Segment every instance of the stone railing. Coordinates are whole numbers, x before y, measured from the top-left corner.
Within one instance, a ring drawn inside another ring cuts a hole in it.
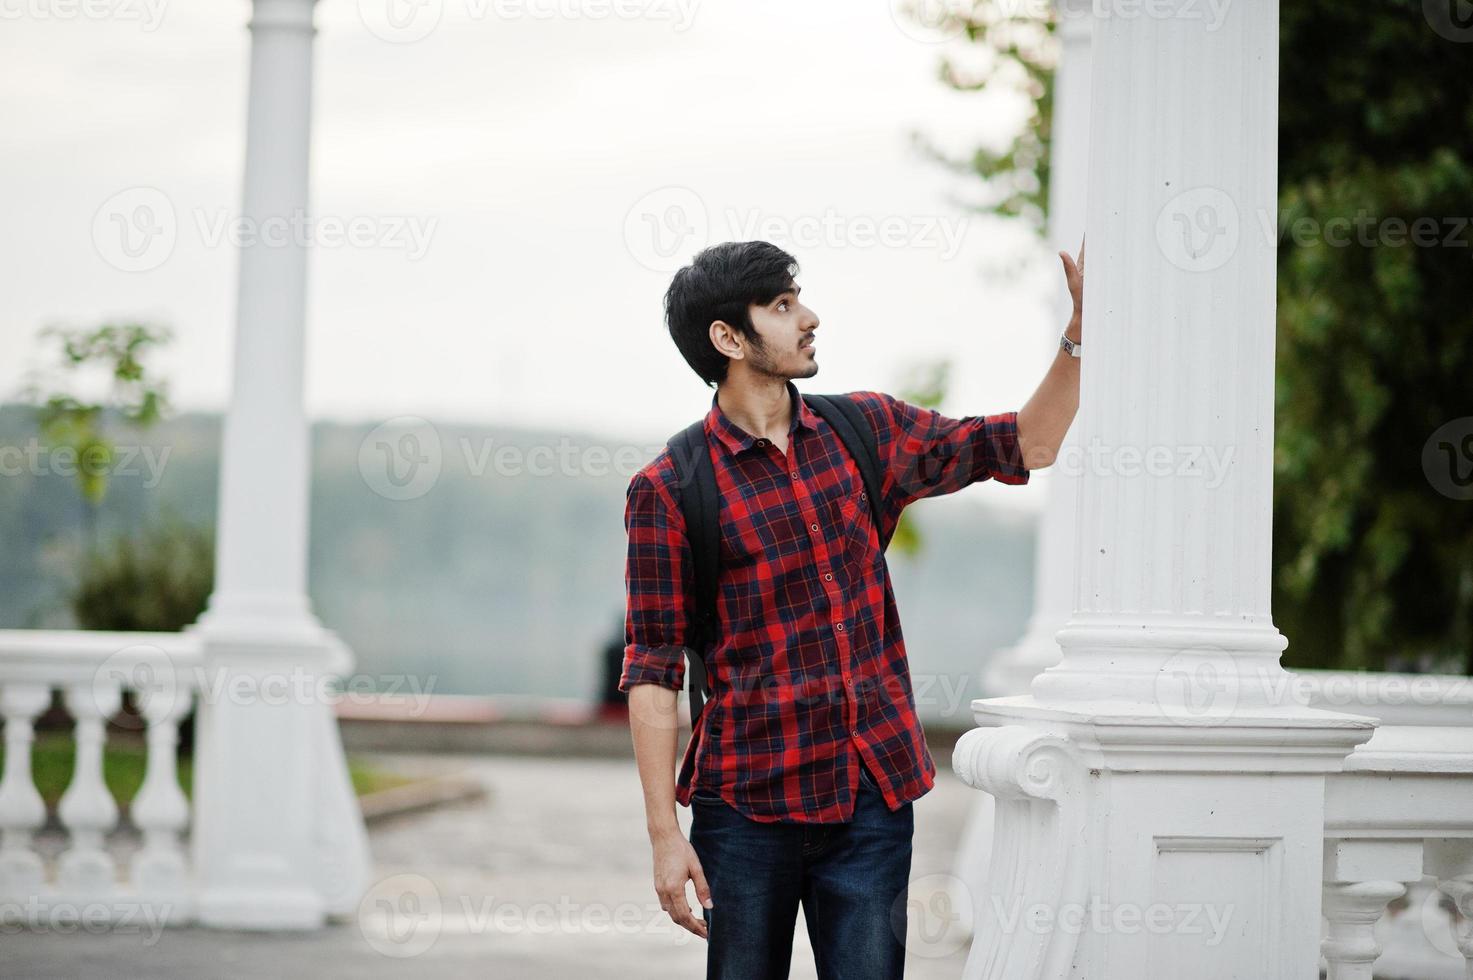
[[[4,723],[5,760],[0,783],[0,914],[7,920],[47,920],[54,915],[74,914],[123,922],[146,910],[151,922],[175,924],[189,919],[189,863],[182,837],[189,828],[190,805],[177,780],[177,725],[193,706],[201,653],[199,639],[187,633],[130,633],[0,630],[0,717]],[[108,722],[120,711],[124,691],[132,692],[146,733],[147,760],[144,781],[130,805],[130,820],[142,836],[142,845],[122,867],[107,846],[106,836],[119,826],[120,810],[104,780],[103,756]],[[47,822],[47,809],[34,783],[31,763],[35,720],[51,707],[55,693],[73,720],[75,766],[55,814],[67,837],[66,846],[53,862],[46,859],[35,838]]]
[[[1460,914],[1456,944],[1473,978],[1473,811],[1473,729],[1383,728],[1366,747],[1373,751],[1352,753],[1345,772],[1327,781],[1323,908],[1329,931],[1322,945],[1330,980],[1369,980],[1381,950],[1374,931],[1388,904],[1429,878],[1434,888],[1451,899]]]
[[[362,814],[351,785],[330,702],[334,683],[351,669],[351,653],[329,633],[287,656],[217,640],[193,626],[180,633],[0,630],[0,718],[4,724],[5,763],[0,780],[0,923],[44,924],[78,920],[91,924],[169,926],[183,924],[252,929],[316,928],[325,918],[346,916],[355,909],[371,866]],[[36,785],[32,762],[37,720],[58,701],[71,718],[75,766],[52,819]],[[142,784],[128,806],[129,832],[119,835],[123,814],[106,782],[103,762],[109,722],[130,723],[143,732],[147,760]],[[178,725],[197,708],[192,803],[178,781]],[[292,878],[297,906],[284,912],[279,893],[259,884],[264,873]],[[124,693],[130,694],[138,715],[121,715]],[[288,770],[293,775],[285,790],[274,779]],[[221,785],[238,793],[240,800],[222,795]],[[281,763],[261,767],[259,758]]]
[[[1473,679],[1441,676],[1309,671],[1286,675],[1283,697],[1317,709],[1376,719],[1375,732],[1323,778],[1322,953],[1327,980],[1370,980],[1374,976],[1432,980],[1473,975]],[[952,764],[965,781],[995,797],[997,810],[986,886],[974,896],[973,951],[966,977],[1074,978],[1070,965],[1088,953],[1090,935],[1060,935],[1054,930],[1019,930],[988,914],[987,897],[1041,909],[1089,908],[1108,891],[1120,853],[1103,835],[1104,817],[1095,809],[1110,802],[1110,793],[1099,790],[1101,751],[1086,734],[1060,727],[1051,732],[1012,728],[974,730],[959,743]],[[1205,764],[1195,793],[1212,795],[1214,778],[1229,786],[1235,777],[1232,765],[1210,771]],[[1198,725],[1185,725],[1174,735],[1184,742],[1211,736]],[[1404,897],[1410,904],[1394,922],[1382,922],[1389,904]]]
[[[1381,723],[1373,737],[1347,757],[1343,772],[1327,778],[1323,903],[1327,934],[1321,946],[1330,980],[1365,980],[1375,975],[1432,977],[1435,968],[1452,964],[1435,950],[1436,932],[1445,929],[1467,964],[1467,976],[1473,977],[1473,769],[1473,677],[1306,671],[1295,674],[1313,707],[1372,715]],[[1410,902],[1402,917],[1413,925],[1403,930],[1381,929],[1388,935],[1386,973],[1375,969],[1383,947],[1376,934],[1389,904],[1404,897]],[[1442,910],[1442,895],[1458,910],[1450,919]],[[1462,972],[1450,967],[1437,975],[1454,976]]]

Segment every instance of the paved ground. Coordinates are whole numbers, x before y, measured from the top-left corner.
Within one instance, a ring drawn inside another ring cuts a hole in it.
[[[371,829],[377,879],[356,916],[316,934],[248,934],[192,929],[51,933],[0,931],[0,980],[117,980],[124,977],[169,980],[432,977],[508,980],[687,980],[704,976],[704,943],[672,925],[653,897],[641,797],[632,760],[511,756],[379,755],[380,765],[412,772],[466,773],[486,785],[487,798],[381,822]],[[938,785],[915,804],[916,827],[907,969],[909,980],[953,980],[961,974],[969,939],[940,889],[951,883],[952,849],[959,840],[973,794],[938,760]],[[1383,921],[1377,935],[1387,950],[1377,975],[1405,980],[1456,980],[1464,975],[1447,926],[1425,929],[1438,915],[1435,900],[1416,902],[1411,914]],[[792,978],[816,976],[801,914],[795,938]],[[1443,952],[1428,945],[1428,935],[1440,935]],[[689,827],[689,809],[678,808],[684,826]]]
[[[385,766],[470,773],[487,785],[487,799],[378,823],[371,834],[378,880],[355,918],[316,934],[239,934],[193,929],[93,934],[0,934],[0,977],[32,980],[114,978],[366,978],[416,976],[510,980],[661,980],[704,976],[704,943],[674,926],[660,909],[651,884],[641,796],[631,760],[556,759],[515,757],[381,756]],[[938,765],[938,786],[915,804],[916,828],[911,898],[913,935],[906,975],[913,980],[960,977],[967,939],[947,920],[944,900],[939,897],[973,792]],[[792,978],[815,977],[812,955],[799,915]],[[681,808],[681,821],[688,828],[689,809]]]

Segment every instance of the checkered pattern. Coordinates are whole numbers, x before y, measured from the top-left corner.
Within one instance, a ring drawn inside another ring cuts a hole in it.
[[[705,426],[722,503],[716,646],[706,657],[713,691],[681,762],[675,798],[684,806],[695,787],[710,789],[753,820],[827,824],[851,818],[862,759],[875,775],[892,810],[932,788],[936,771],[918,722],[905,648],[888,570],[858,468],[831,427],[808,407],[790,381],[795,407],[786,452],[745,432],[722,413],[714,396]],[[678,499],[675,469],[668,448],[634,476],[628,488],[625,521],[628,534],[626,644],[619,690],[647,683],[680,690],[686,672],[682,646],[692,613],[693,563]],[[874,427],[882,470],[883,522],[891,532],[905,507],[917,499],[949,493],[988,478],[1011,484],[1027,483],[1017,444],[1016,413],[953,419],[878,392],[849,393]]]

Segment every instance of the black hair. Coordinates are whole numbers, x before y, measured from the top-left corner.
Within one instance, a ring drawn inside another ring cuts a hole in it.
[[[766,241],[720,243],[703,250],[674,275],[665,295],[665,312],[669,333],[683,357],[709,387],[726,379],[730,359],[716,348],[709,337],[711,324],[720,319],[733,327],[745,338],[760,343],[750,316],[751,305],[765,305],[792,288],[799,268],[795,257]]]

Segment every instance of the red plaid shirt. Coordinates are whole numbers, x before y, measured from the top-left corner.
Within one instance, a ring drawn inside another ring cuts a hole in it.
[[[744,431],[722,413],[715,397],[704,421],[722,503],[716,641],[707,659],[712,692],[680,765],[676,800],[686,806],[694,788],[708,788],[753,820],[832,824],[852,818],[861,759],[875,776],[892,811],[933,787],[935,770],[917,715],[893,589],[857,466],[832,428],[806,405],[789,381],[794,407],[787,452]],[[634,476],[628,488],[625,521],[628,533],[626,644],[619,690],[646,683],[679,690],[686,670],[682,648],[693,603],[693,566],[668,448]],[[878,392],[849,393],[875,429],[882,472],[883,522],[891,532],[907,504],[991,478],[1014,485],[1028,482],[1017,447],[1016,413],[951,419]]]

